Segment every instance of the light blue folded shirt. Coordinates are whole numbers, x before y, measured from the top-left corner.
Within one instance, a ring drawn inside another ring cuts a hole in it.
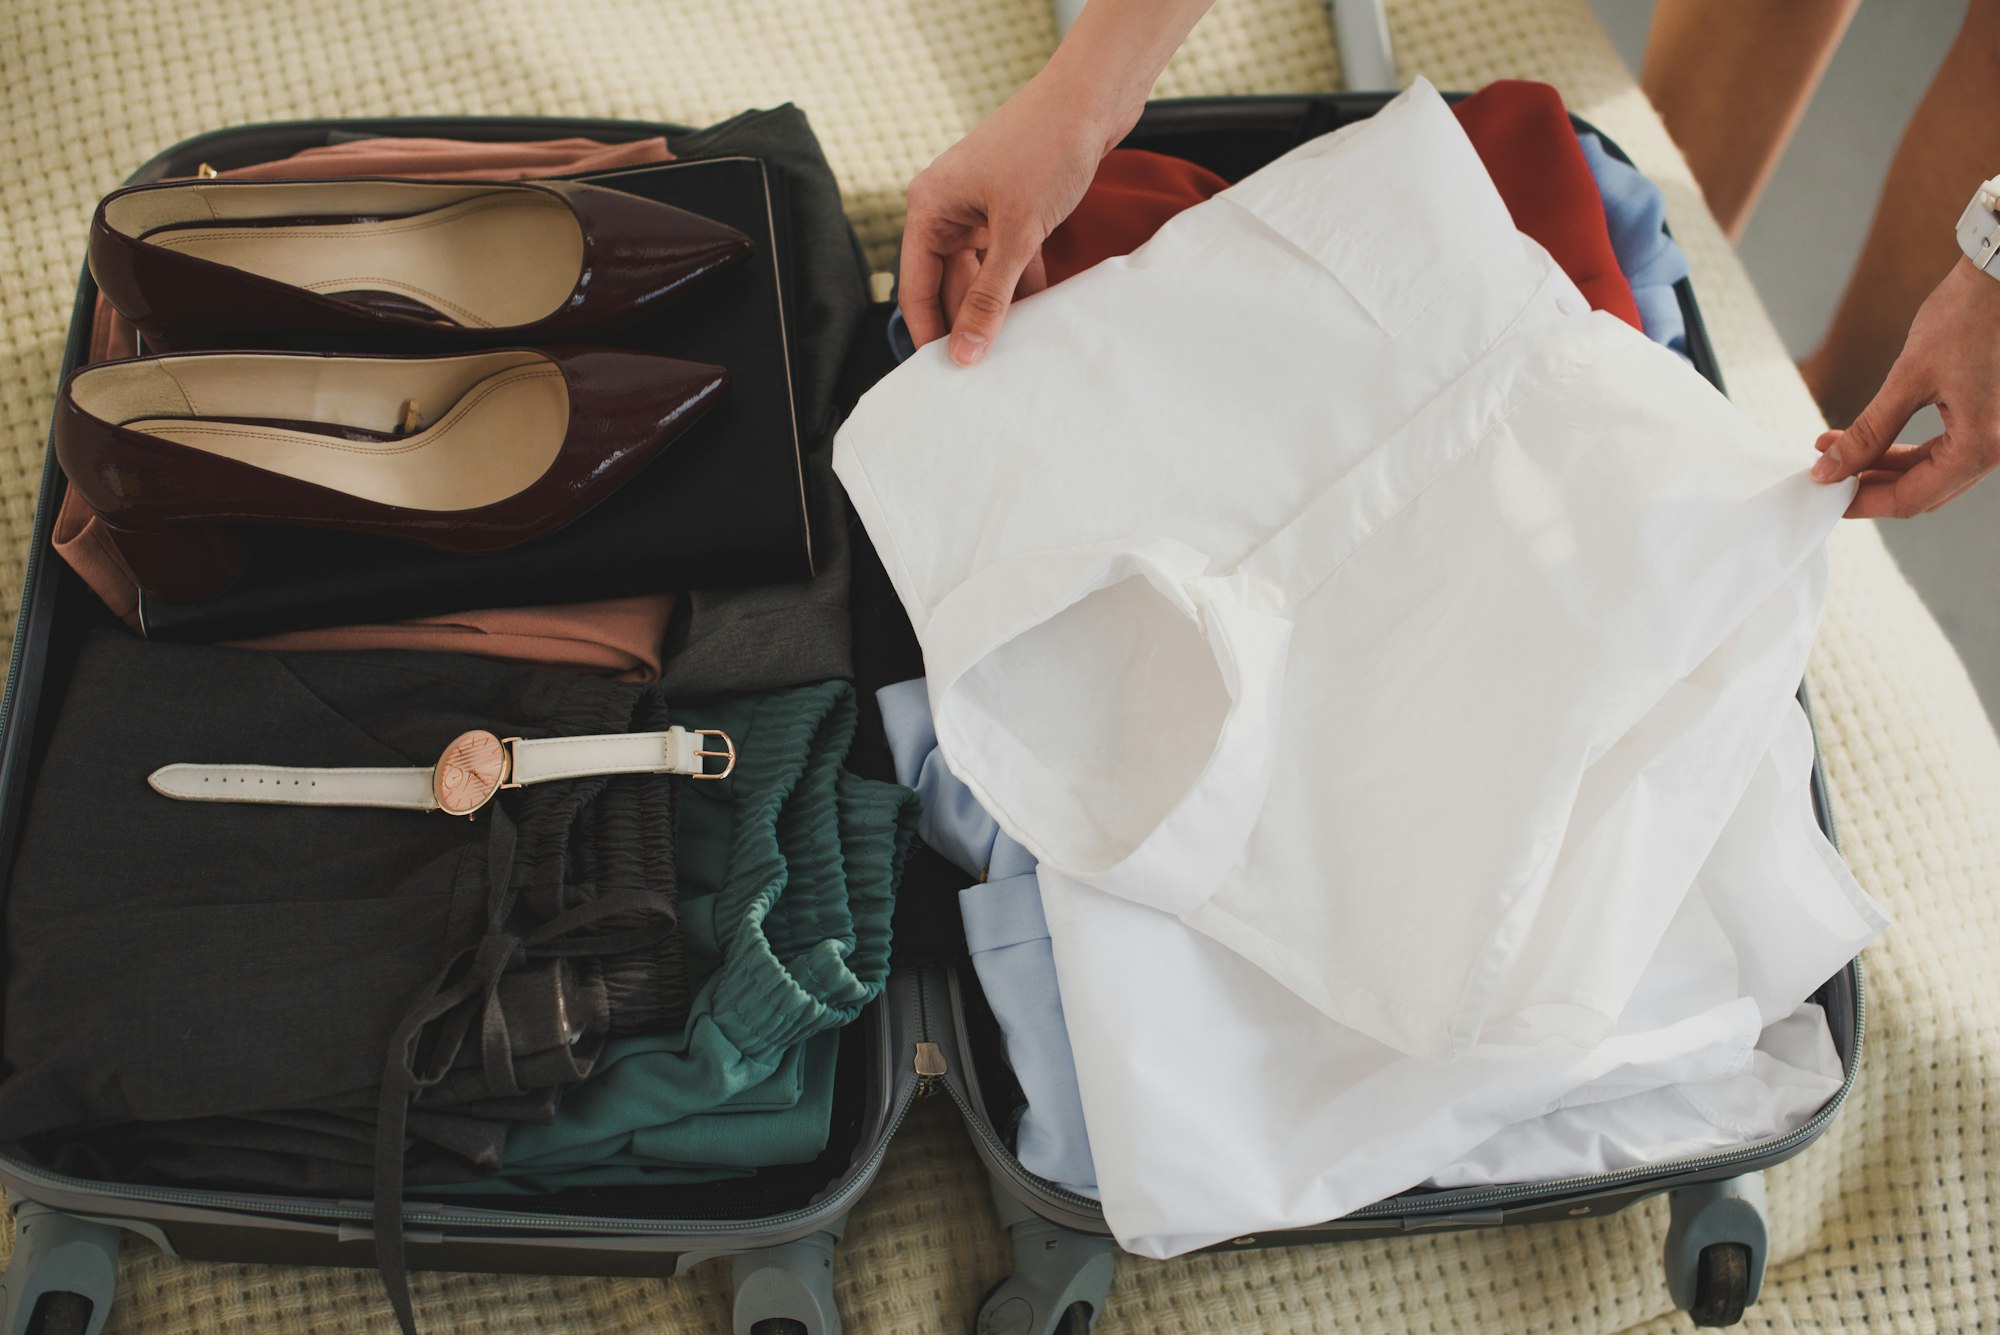
[[[1031,1172],[1079,1194],[1096,1198],[1095,1177],[1034,857],[1004,832],[939,757],[924,679],[883,687],[877,694],[899,783],[915,790],[921,803],[917,835],[959,869],[982,880],[959,893],[968,950],[984,996],[1002,1030],[1008,1060],[1027,1100],[1015,1130],[1015,1157]]]
[[[1665,198],[1657,186],[1630,164],[1613,157],[1595,133],[1579,133],[1578,140],[1603,202],[1610,240],[1618,265],[1630,285],[1647,338],[1687,357],[1686,321],[1674,286],[1690,274],[1685,254],[1665,229]]]

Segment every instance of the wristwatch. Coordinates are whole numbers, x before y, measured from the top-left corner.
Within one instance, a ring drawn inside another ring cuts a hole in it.
[[[2000,175],[1982,184],[1966,207],[1957,224],[1957,237],[1962,250],[1974,265],[1999,280],[2000,272],[1993,267],[1994,256],[2000,252]]]
[[[667,774],[702,780],[726,779],[737,763],[736,747],[726,733],[715,729],[686,729],[675,726],[664,731],[535,739],[501,738],[485,730],[469,731],[452,740],[433,767],[303,768],[256,765],[170,764],[153,772],[147,780],[154,791],[175,800],[408,809],[470,818],[499,792],[531,784],[598,775]],[[703,738],[719,741],[720,749],[704,749]],[[711,758],[724,762],[718,770],[706,768]]]

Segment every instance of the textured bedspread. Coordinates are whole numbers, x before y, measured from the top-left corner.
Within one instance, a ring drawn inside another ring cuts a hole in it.
[[[871,257],[888,263],[907,179],[1035,70],[1056,40],[1046,0],[12,0],[0,9],[0,426],[0,613],[14,610],[60,352],[91,204],[160,147],[206,129],[267,119],[447,113],[616,116],[704,123],[754,105],[798,102],[825,143]],[[1834,542],[1834,593],[1811,677],[1843,846],[1861,882],[1898,916],[1886,941],[1868,952],[1868,1045],[1857,1093],[1820,1144],[1769,1175],[1773,1262],[1747,1330],[1966,1329],[2000,1320],[1994,1193],[2000,1182],[2000,907],[2000,748],[1957,659],[1869,526],[1843,525]],[[1665,1205],[1654,1201],[1602,1221],[1122,1265],[1102,1335],[1191,1331],[1669,1331],[1689,1326],[1670,1306],[1659,1265]],[[1390,6],[1401,74],[1468,89],[1500,75],[1549,80],[1663,184],[1733,396],[1758,424],[1804,453],[1821,423],[1743,272],[1704,210],[1683,163],[1581,0],[1403,0]],[[853,1222],[838,1264],[839,1299],[854,1333],[966,1330],[981,1292],[1009,1266],[970,1147],[945,1100],[920,1103]],[[111,1332],[356,1332],[394,1329],[377,1280],[368,1273],[181,1262],[129,1243]],[[708,1265],[675,1282],[418,1275],[416,1300],[429,1329],[462,1333],[728,1329],[728,1269]],[[1311,0],[1221,0],[1161,81],[1159,95],[1325,90],[1339,84],[1325,11]]]

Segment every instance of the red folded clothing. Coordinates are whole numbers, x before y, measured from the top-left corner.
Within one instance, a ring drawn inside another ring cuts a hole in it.
[[[1519,229],[1548,251],[1595,309],[1608,311],[1636,328],[1642,328],[1637,306],[1612,248],[1600,194],[1559,94],[1549,84],[1521,81],[1497,81],[1456,105],[1455,112]]]
[[[1109,257],[1129,254],[1146,242],[1169,218],[1227,188],[1227,180],[1187,160],[1141,150],[1116,149],[1106,155],[1081,203],[1044,243],[1042,253],[1049,283],[1053,285]]]
[[[1456,105],[1455,112],[1520,231],[1544,247],[1596,309],[1606,310],[1640,329],[1637,306],[1611,246],[1601,198],[1559,94],[1549,84],[1500,80]],[[1051,285],[1111,257],[1132,253],[1175,215],[1227,188],[1227,181],[1192,162],[1152,152],[1120,149],[1107,154],[1078,208],[1047,238],[1042,254]]]

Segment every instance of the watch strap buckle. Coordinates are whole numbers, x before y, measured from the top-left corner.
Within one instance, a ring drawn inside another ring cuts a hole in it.
[[[723,750],[698,748],[691,753],[700,760],[700,768],[686,777],[696,780],[719,780],[729,777],[736,766],[738,756],[735,743],[725,731],[718,729],[692,729],[693,734],[698,738],[711,738],[720,739]],[[721,758],[726,762],[720,771],[708,772],[706,761],[712,758]]]

